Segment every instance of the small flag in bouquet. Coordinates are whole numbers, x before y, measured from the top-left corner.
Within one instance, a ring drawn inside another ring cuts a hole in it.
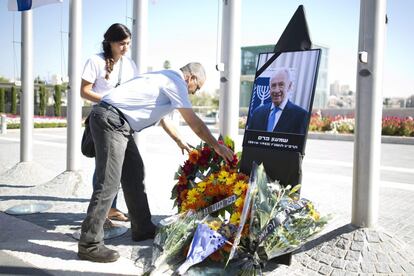
[[[219,249],[224,245],[227,240],[226,238],[216,231],[212,230],[209,226],[201,222],[197,227],[197,228],[192,241],[190,247],[186,260],[178,269],[177,272],[182,275],[193,265],[201,262],[210,255]]]

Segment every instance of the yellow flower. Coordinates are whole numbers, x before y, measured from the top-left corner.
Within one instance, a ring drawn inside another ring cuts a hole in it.
[[[320,219],[320,214],[315,210],[314,206],[310,201],[309,203],[308,201],[307,206],[309,210],[309,213],[310,215],[315,221]]]
[[[220,228],[222,223],[218,220],[212,220],[214,221],[210,221],[208,224],[208,225],[212,230],[216,231]]]
[[[231,215],[230,219],[230,223],[235,224],[235,225],[239,224],[240,220],[240,214],[239,212],[235,212]]]
[[[312,213],[311,211],[311,215],[315,221],[316,221],[320,219],[320,215],[317,211],[313,211]]]
[[[237,177],[237,174],[236,173],[232,173],[226,180],[226,185],[232,185],[235,181]]]
[[[210,174],[208,180],[209,182],[213,182],[215,179],[215,175],[214,174]]]
[[[243,197],[239,197],[235,202],[235,206],[238,207],[243,206],[244,200],[244,198]]]
[[[184,201],[183,203],[182,201],[181,208],[180,212],[184,212],[188,210],[188,208],[186,202]]]
[[[240,196],[247,188],[247,184],[242,181],[238,181],[234,187],[234,189],[233,190],[236,195]]]
[[[196,188],[198,192],[202,193],[202,191],[203,193],[206,187],[207,183],[203,181],[202,181],[197,184],[197,188]]]
[[[190,204],[192,204],[196,202],[199,195],[198,191],[196,189],[192,189],[188,191],[187,198],[187,202]]]
[[[226,181],[226,179],[229,175],[229,173],[227,171],[224,170],[220,171],[220,172],[218,176],[219,181],[224,182]]]

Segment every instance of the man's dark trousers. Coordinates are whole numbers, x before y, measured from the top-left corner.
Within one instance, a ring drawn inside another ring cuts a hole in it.
[[[128,211],[131,221],[132,230],[137,229],[144,232],[153,225],[151,221],[151,216],[144,184],[144,167],[143,162],[137,147],[133,138],[133,132],[128,123],[119,111],[112,106],[103,102],[94,106],[90,118],[90,123],[91,133],[95,144],[96,158],[95,156],[96,168],[97,186],[91,198],[86,217],[82,224],[82,230],[79,245],[88,248],[103,244],[103,226],[112,202],[118,191],[119,183],[121,183]]]

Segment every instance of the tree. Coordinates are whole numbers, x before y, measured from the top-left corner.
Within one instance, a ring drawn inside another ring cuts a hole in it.
[[[43,84],[46,82],[43,80],[41,80],[40,76],[37,76],[34,81],[35,83],[39,84]]]
[[[54,88],[54,96],[53,94],[54,102],[54,115],[57,116],[61,116],[61,108],[62,100],[61,102],[62,94],[62,87],[59,85],[55,85]]]
[[[1,76],[0,77],[0,82],[7,83],[10,81],[8,79]]]
[[[13,114],[17,114],[17,91],[16,86],[12,86],[11,91],[11,113]]]
[[[165,60],[163,64],[163,68],[166,69],[170,69],[171,68],[171,64],[169,60]]]
[[[4,88],[0,88],[0,113],[5,113],[5,90]]]
[[[207,92],[204,92],[204,91],[200,93],[196,93],[195,95],[191,96],[190,100],[193,106],[206,106],[210,107],[214,109],[218,109],[218,105],[219,99],[218,94],[215,94],[213,95]]]
[[[39,115],[43,116],[46,115],[46,110],[48,95],[48,93],[45,86],[43,85],[42,84],[39,88]]]

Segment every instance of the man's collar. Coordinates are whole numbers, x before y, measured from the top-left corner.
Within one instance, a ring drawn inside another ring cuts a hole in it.
[[[180,75],[180,76],[184,81],[185,79],[185,77],[183,73],[180,69],[169,69],[175,72]]]
[[[287,103],[288,99],[286,96],[284,100],[278,107],[279,109],[283,111]],[[271,109],[272,111],[275,107],[275,106],[272,102]]]

